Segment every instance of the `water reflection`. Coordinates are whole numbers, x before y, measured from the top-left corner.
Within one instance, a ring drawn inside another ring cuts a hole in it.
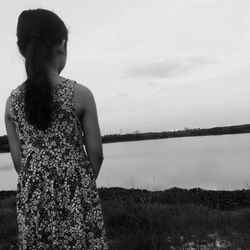
[[[236,134],[232,135],[209,136],[193,137],[188,137],[163,139],[103,144],[104,158],[103,164],[97,180],[97,187],[106,186],[104,187],[119,186],[129,188],[143,188],[151,190],[163,190],[174,186],[184,188],[192,188],[197,187],[214,190],[231,190],[247,188],[247,184],[250,185],[250,170],[249,166],[250,160],[250,134]],[[4,153],[0,155],[1,159],[0,174],[0,190],[11,190],[16,189],[17,174],[12,163],[11,158],[9,153]]]

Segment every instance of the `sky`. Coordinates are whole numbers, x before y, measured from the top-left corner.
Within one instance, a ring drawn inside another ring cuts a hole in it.
[[[0,28],[1,32],[0,51],[1,56],[0,65],[1,70],[0,113],[2,121],[0,125],[0,135],[5,135],[4,114],[5,104],[10,92],[26,79],[24,60],[16,47],[16,27],[19,14],[26,9],[44,8],[55,12],[65,23],[69,31],[67,64],[60,75],[74,80],[90,89],[93,93],[96,101],[99,123],[102,135],[117,133],[122,133],[177,130],[187,128],[207,128],[217,126],[226,126],[250,123],[250,12],[250,1],[244,0],[115,0],[96,1],[78,0],[71,1],[25,0],[20,1],[6,0],[1,2],[0,17]]]

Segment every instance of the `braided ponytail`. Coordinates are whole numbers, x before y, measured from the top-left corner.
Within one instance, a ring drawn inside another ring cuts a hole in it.
[[[46,61],[47,53],[46,49],[44,45],[38,36],[31,35],[30,40],[27,46],[25,54],[25,65],[27,76],[25,92],[25,105],[28,122],[42,129],[46,129],[50,122],[50,116],[52,112],[51,101],[51,86],[48,77],[46,67]]]

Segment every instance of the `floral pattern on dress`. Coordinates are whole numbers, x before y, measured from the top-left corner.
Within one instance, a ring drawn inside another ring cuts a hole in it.
[[[16,88],[11,91],[10,108],[10,112],[12,121],[15,125],[17,134],[21,145],[21,169],[18,176],[16,202],[17,200],[17,218],[19,250],[58,249],[71,249],[108,250],[108,246],[101,204],[93,172],[84,147],[83,140],[83,132],[81,128],[81,124],[76,114],[74,107],[74,84],[77,82],[66,78],[66,80],[52,88],[52,100],[55,107],[53,111],[51,125],[45,130],[41,130],[28,123],[26,117],[24,110],[24,90]]]

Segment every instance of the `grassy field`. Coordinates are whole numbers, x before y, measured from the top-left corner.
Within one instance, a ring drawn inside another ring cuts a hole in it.
[[[110,250],[156,250],[179,249],[250,249],[250,207],[233,208],[234,210],[218,208],[218,203],[215,208],[211,208],[211,201],[208,207],[198,203],[194,204],[185,199],[185,202],[178,202],[167,204],[161,201],[162,197],[158,195],[155,200],[155,192],[144,192],[138,200],[133,197],[138,198],[138,190],[121,189],[114,191],[114,189],[108,188],[104,189],[100,189],[100,195],[108,241]],[[0,249],[3,250],[17,249],[16,201],[14,192],[0,197]],[[240,205],[244,199],[243,195],[238,201]],[[233,205],[237,201],[230,201]],[[196,196],[201,198],[201,195]]]

